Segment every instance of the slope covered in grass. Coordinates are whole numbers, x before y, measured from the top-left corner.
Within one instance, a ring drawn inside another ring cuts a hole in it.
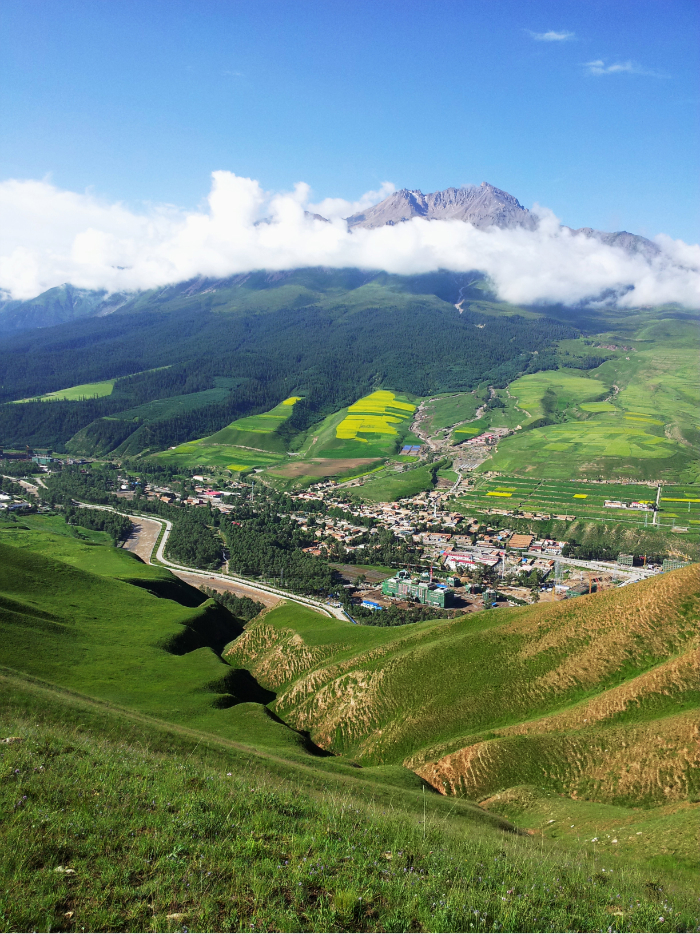
[[[356,627],[306,614],[277,609],[251,625],[228,649],[227,658],[250,669],[259,682],[278,694],[273,707],[290,725],[307,730],[322,747],[355,756],[365,763],[403,763],[416,770],[441,791],[456,792],[478,800],[515,785],[533,784],[557,793],[609,803],[650,805],[690,799],[698,790],[697,712],[698,594],[697,568],[693,566],[636,585],[561,603],[500,610],[454,620],[423,623],[395,630]]]
[[[566,848],[475,823],[464,834],[454,809],[438,796],[375,795],[369,788],[319,787],[310,771],[282,772],[277,757],[265,758],[204,736],[181,731],[0,672],[0,733],[15,740],[0,746],[3,780],[0,784],[0,922],[5,930],[111,931],[128,930],[510,931],[610,930],[625,931],[685,931],[698,924],[697,901],[675,880],[656,874],[654,880],[596,855],[594,847],[574,854]]]
[[[220,605],[172,576],[167,570],[143,565],[134,556],[108,546],[93,546],[86,556],[81,541],[64,537],[62,560],[53,560],[42,553],[48,538],[26,528],[24,548],[0,545],[0,665],[127,709],[257,749],[269,749],[286,760],[306,763],[327,776],[354,775],[358,766],[326,754],[303,734],[286,725],[266,705],[275,700],[275,693],[260,686],[244,666],[232,666],[220,656],[226,645],[243,631],[241,622]],[[422,780],[409,770],[395,765],[363,770],[364,779],[405,790],[422,788]],[[491,820],[469,804],[465,813]],[[300,607],[285,605],[292,616]],[[80,569],[88,558],[91,571]]]

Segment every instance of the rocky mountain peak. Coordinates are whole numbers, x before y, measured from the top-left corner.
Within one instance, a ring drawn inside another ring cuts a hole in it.
[[[393,193],[377,205],[346,219],[349,227],[373,228],[401,223],[417,216],[430,220],[461,220],[479,228],[494,226],[505,228],[521,227],[532,230],[537,227],[537,219],[511,195],[486,182],[478,186],[451,187],[441,191],[425,194],[418,190],[404,189]]]

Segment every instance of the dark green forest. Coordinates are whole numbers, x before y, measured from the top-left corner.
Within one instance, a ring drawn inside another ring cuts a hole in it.
[[[419,396],[446,391],[471,390],[485,381],[500,387],[521,374],[558,365],[552,342],[579,335],[577,328],[553,317],[499,316],[466,309],[460,314],[448,300],[458,291],[454,276],[417,277],[397,283],[397,276],[358,301],[355,282],[336,273],[311,284],[294,285],[296,299],[287,304],[280,293],[260,279],[265,288],[247,288],[246,302],[253,293],[258,304],[253,314],[232,287],[208,295],[184,294],[181,287],[147,293],[106,317],[78,319],[59,325],[0,337],[0,404],[106,378],[118,378],[111,396],[83,401],[0,405],[0,443],[6,447],[28,445],[75,453],[132,455],[158,450],[215,432],[239,416],[266,411],[291,394],[304,396],[284,429],[290,436],[379,386]],[[148,407],[149,402],[175,399],[171,406]],[[417,288],[434,290],[420,295]]]
[[[126,516],[103,510],[80,508],[69,506],[65,512],[65,520],[67,524],[73,525],[92,530],[103,531],[109,533],[115,545],[126,540],[130,535],[133,529],[133,522]]]

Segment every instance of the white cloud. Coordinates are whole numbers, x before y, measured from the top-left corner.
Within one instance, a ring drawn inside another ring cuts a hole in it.
[[[568,31],[557,31],[551,30],[543,33],[539,33],[528,30],[531,37],[537,41],[554,42],[568,41],[575,38],[575,33]]]
[[[603,60],[599,59],[583,64],[590,74],[596,76],[624,73],[643,76],[662,78],[666,76],[659,72],[643,68],[641,65],[632,61],[618,62],[606,64]]]
[[[366,192],[360,199],[351,202],[341,198],[326,198],[315,204],[308,204],[308,210],[313,213],[317,213],[329,219],[344,218],[365,210],[375,204],[383,200],[397,189],[392,182],[384,181],[378,190]]]
[[[629,306],[673,301],[700,308],[700,247],[662,237],[656,238],[662,253],[651,261],[563,229],[552,212],[536,207],[541,220],[537,231],[478,229],[460,221],[428,221],[419,218],[395,226],[349,232],[340,217],[371,202],[363,199],[355,203],[334,199],[309,205],[309,186],[299,182],[292,193],[267,194],[257,181],[222,170],[214,173],[205,210],[187,213],[169,205],[148,206],[138,213],[87,194],[62,191],[46,181],[5,181],[0,184],[0,288],[13,297],[27,299],[61,283],[113,291],[146,289],[201,276],[218,278],[257,269],[280,270],[310,266],[357,267],[410,275],[442,269],[458,271],[481,270],[489,275],[500,298],[517,303],[550,302],[576,303],[607,292],[619,295],[619,304]],[[332,223],[312,219],[304,210],[321,213],[324,204]],[[370,197],[376,201],[393,187],[386,185]],[[271,223],[256,223],[266,216]]]

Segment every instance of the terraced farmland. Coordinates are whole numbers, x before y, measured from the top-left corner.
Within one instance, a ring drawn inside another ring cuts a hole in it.
[[[273,466],[286,458],[287,441],[278,434],[278,429],[288,420],[299,397],[294,396],[285,400],[268,412],[239,419],[209,437],[185,443],[172,450],[157,455],[158,459],[173,460],[185,467],[216,466],[243,473],[255,467]]]
[[[559,515],[580,518],[624,521],[640,526],[651,525],[654,513],[644,510],[619,509],[605,506],[605,501],[638,502],[655,503],[657,487],[640,484],[589,483],[573,481],[559,481],[528,479],[506,476],[495,479],[477,481],[474,490],[460,495],[459,502],[462,507],[482,511],[497,508],[554,516]]]
[[[345,458],[389,457],[396,453],[402,443],[414,443],[414,438],[408,434],[414,411],[417,406],[406,397],[389,391],[380,390],[360,399],[348,407],[329,416],[309,431],[306,441],[300,450],[302,457]],[[415,443],[420,443],[420,439],[415,439]]]
[[[700,533],[700,485],[669,485],[662,488],[659,504],[659,521],[666,525],[678,527],[687,527],[692,533]]]
[[[392,391],[377,391],[365,397],[348,407],[347,413],[336,429],[336,438],[346,440],[359,440],[369,444],[370,439],[365,435],[398,436],[397,426],[411,418],[416,407],[410,403],[399,400]]]

